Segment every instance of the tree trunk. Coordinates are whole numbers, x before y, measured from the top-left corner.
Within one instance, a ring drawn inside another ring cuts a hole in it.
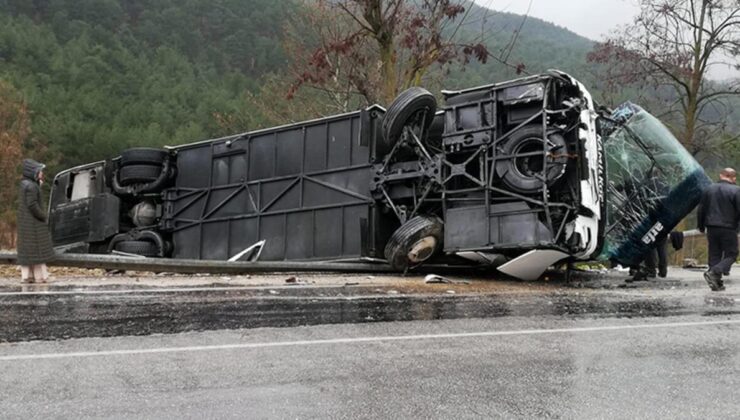
[[[685,127],[682,140],[685,146],[690,150],[692,154],[696,154],[698,150],[694,143],[695,137],[696,118],[697,108],[696,100],[690,94],[687,100],[687,106],[685,114]]]
[[[696,138],[695,133],[698,116],[698,104],[702,81],[704,77],[705,68],[703,64],[702,58],[704,51],[704,24],[707,11],[710,3],[706,0],[702,0],[699,22],[695,26],[694,31],[693,66],[690,77],[689,84],[689,90],[686,103],[685,124],[684,143],[692,152],[692,154],[696,154],[699,149],[695,143]]]
[[[392,39],[378,39],[379,49],[380,47],[381,70],[383,87],[382,92],[384,101],[386,106],[390,104],[395,98],[398,92],[398,76],[396,72],[397,54]]]

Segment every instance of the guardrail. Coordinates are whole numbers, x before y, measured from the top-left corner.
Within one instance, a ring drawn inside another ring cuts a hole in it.
[[[702,265],[706,265],[706,233],[702,233],[697,229],[692,229],[683,232],[684,237],[685,239],[683,248],[681,250],[675,251],[673,261],[676,264],[686,267],[697,267]],[[738,237],[740,240],[740,233],[738,233]]]

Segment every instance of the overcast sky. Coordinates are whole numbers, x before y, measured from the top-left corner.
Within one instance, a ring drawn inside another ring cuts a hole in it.
[[[529,15],[554,23],[593,40],[599,40],[613,28],[619,25],[630,23],[638,10],[636,4],[637,0],[531,0],[531,7]],[[478,4],[492,9],[519,14],[525,14],[530,4],[530,0],[473,0]]]

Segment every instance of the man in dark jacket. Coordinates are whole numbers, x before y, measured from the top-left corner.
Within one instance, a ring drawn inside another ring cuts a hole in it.
[[[709,269],[703,276],[713,291],[720,291],[725,289],[722,280],[722,274],[729,274],[732,265],[738,257],[738,229],[740,222],[740,188],[736,184],[736,170],[727,167],[720,173],[720,180],[709,187],[704,191],[698,212],[698,227],[701,232],[706,232],[708,241]]]
[[[46,263],[52,261],[55,256],[47,223],[47,218],[42,206],[42,200],[40,187],[44,179],[43,170],[45,166],[31,159],[24,159],[22,171],[23,177],[20,183],[18,198],[17,223],[18,229],[18,239],[17,243],[18,263],[21,267],[23,282],[30,282],[38,281],[45,282],[48,278],[48,272],[46,268]]]

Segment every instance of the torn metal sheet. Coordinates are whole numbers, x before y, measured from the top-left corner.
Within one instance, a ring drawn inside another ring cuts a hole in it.
[[[570,256],[567,254],[559,251],[551,250],[532,250],[504,264],[498,268],[498,271],[513,277],[528,281],[536,280],[545,272],[547,268]]]
[[[263,248],[266,242],[265,240],[261,240],[240,252],[228,260],[230,262],[234,262],[244,260],[253,262],[259,260]]]
[[[470,281],[464,280],[455,280],[434,274],[430,274],[425,277],[424,284],[470,284]]]

